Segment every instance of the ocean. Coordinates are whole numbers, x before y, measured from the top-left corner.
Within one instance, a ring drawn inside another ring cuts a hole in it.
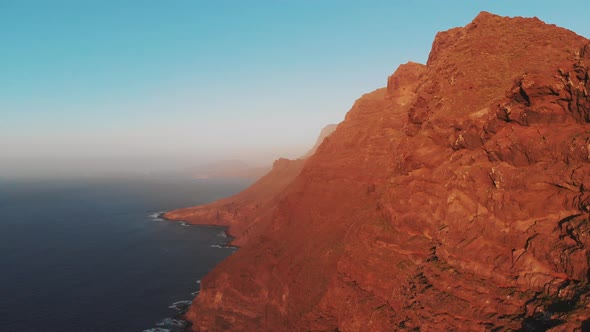
[[[236,193],[251,183],[244,180],[220,180],[167,177],[139,177],[123,179],[66,180],[54,181],[0,181],[0,331],[88,331],[141,331],[174,330],[179,308],[190,301],[199,289],[200,279],[218,263],[234,252],[234,248],[218,247],[227,241],[223,228],[202,226],[184,226],[180,223],[158,219],[159,212],[208,202]]]

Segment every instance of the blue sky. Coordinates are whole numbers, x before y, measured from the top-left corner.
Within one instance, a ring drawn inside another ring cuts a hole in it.
[[[538,1],[302,1],[130,1],[54,1],[0,0],[0,175],[74,173],[80,169],[91,172],[121,169],[147,170],[161,168],[180,168],[218,159],[241,159],[253,163],[266,163],[279,156],[295,157],[309,148],[324,125],[341,121],[355,99],[362,94],[385,85],[386,79],[400,64],[410,60],[425,63],[435,32],[467,24],[482,10],[509,16],[537,16],[547,22],[565,27],[585,36],[590,36],[590,4],[586,1],[552,2]]]

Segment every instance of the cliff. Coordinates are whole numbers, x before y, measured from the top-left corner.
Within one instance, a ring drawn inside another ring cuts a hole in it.
[[[233,196],[205,205],[170,211],[164,214],[164,218],[170,220],[181,220],[191,224],[228,226],[228,232],[234,239],[230,244],[240,246],[253,236],[257,235],[265,227],[269,220],[268,216],[273,210],[281,196],[282,191],[289,185],[300,172],[304,163],[304,159],[290,160],[282,158],[275,161],[270,171],[245,190]]]
[[[270,219],[268,216],[282,197],[282,193],[301,171],[306,159],[313,155],[319,146],[336,128],[337,124],[329,124],[322,129],[314,147],[301,158],[293,160],[282,158],[275,161],[268,172],[252,185],[245,190],[235,195],[209,204],[193,207],[170,211],[164,214],[164,218],[171,220],[181,220],[192,224],[226,226],[230,235],[235,238],[230,244],[239,246],[265,229]]]
[[[570,31],[544,23],[536,18],[506,18],[483,12],[469,25],[437,34],[427,64],[406,63],[389,78],[387,87],[368,93],[357,100],[335,132],[325,139],[314,155],[267,181],[281,183],[282,190],[260,192],[264,178],[247,190],[250,200],[235,201],[234,210],[248,210],[235,232],[242,247],[202,280],[202,290],[187,314],[195,330],[282,331],[413,331],[530,331],[545,330],[562,331],[587,330],[590,324],[589,276],[590,244],[590,110],[589,83],[590,41]],[[227,217],[227,224],[235,223],[241,212]],[[249,225],[261,224],[254,233],[245,234]],[[232,199],[218,202],[225,212]]]

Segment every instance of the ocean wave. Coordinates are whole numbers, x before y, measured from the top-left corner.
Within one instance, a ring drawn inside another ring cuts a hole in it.
[[[183,221],[179,223],[181,224],[180,225],[184,227],[188,227],[192,226],[188,223]]]
[[[179,311],[183,311],[187,310],[190,306],[192,302],[191,300],[185,300],[181,301],[178,301],[173,303],[168,307],[171,309],[173,309]]]
[[[234,251],[238,248],[236,247],[226,245],[218,244],[213,244],[209,246],[215,248],[229,249]]]
[[[165,327],[186,327],[188,324],[188,322],[184,320],[171,318],[166,318],[155,324],[158,326]]]
[[[156,221],[165,221],[162,217],[165,212],[166,211],[161,211],[153,213],[148,216],[151,220]]]
[[[195,296],[199,294],[201,289],[201,280],[199,279],[200,280],[196,280],[196,283],[198,287],[198,290],[195,291],[191,293],[191,296]]]
[[[152,328],[143,330],[143,332],[171,332],[171,330],[169,329],[163,328],[159,328],[159,327],[157,328]]]
[[[227,238],[226,232],[224,231],[223,231],[219,233],[218,232],[217,236],[223,238]]]

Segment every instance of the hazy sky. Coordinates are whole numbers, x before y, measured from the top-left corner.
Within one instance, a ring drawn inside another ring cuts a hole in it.
[[[425,63],[435,32],[467,24],[482,10],[510,16],[537,16],[547,22],[563,26],[585,36],[590,36],[590,1],[580,1],[473,1],[324,1],[320,0],[266,1],[181,1],[118,1],[0,0],[0,176],[70,174],[132,169],[142,171],[165,168],[180,168],[219,159],[240,159],[254,163],[266,163],[279,156],[294,157],[310,149],[323,125],[340,122],[357,97],[386,84],[386,80],[399,64],[410,60]]]

